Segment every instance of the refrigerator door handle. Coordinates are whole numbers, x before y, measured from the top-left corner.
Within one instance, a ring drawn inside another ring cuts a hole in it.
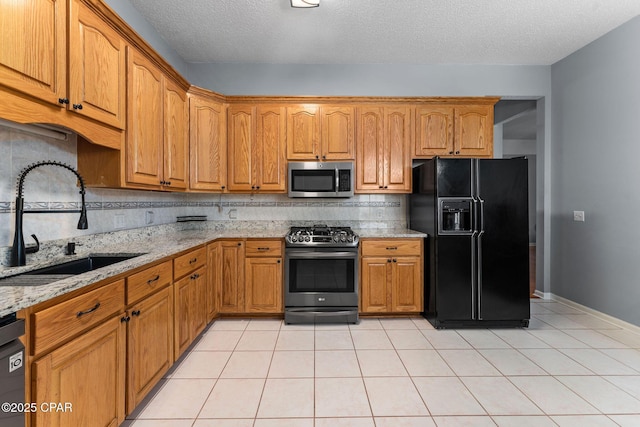
[[[471,197],[472,201],[472,228],[471,226],[472,231],[477,232],[479,231],[478,222],[478,199],[474,196]]]
[[[478,265],[477,258],[477,244],[478,232],[474,229],[471,239],[471,285],[472,289],[471,296],[471,305],[472,311],[471,316],[472,320],[476,320],[478,315],[477,310],[478,305],[476,299],[478,285],[477,280],[477,275],[476,270]]]
[[[484,229],[478,234],[477,241],[477,276],[476,280],[477,290],[477,304],[478,320],[483,320],[482,315],[482,234],[484,233]]]
[[[479,213],[480,211],[479,219],[480,219],[479,236],[481,236],[485,231],[484,209],[484,205],[485,201],[483,199],[479,198],[478,199],[480,206]]]

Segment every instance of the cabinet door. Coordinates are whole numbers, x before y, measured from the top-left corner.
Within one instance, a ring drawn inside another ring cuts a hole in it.
[[[78,0],[74,0],[70,2],[69,43],[69,100],[68,109],[120,129],[125,129],[126,85],[126,63],[125,42],[116,32]]]
[[[431,157],[438,156],[453,155],[453,141],[454,111],[453,107],[448,107],[427,106],[416,108],[415,120],[416,124],[415,143],[415,148],[414,155],[418,157]]]
[[[412,112],[411,108],[405,107],[384,107],[384,140],[385,144],[384,153],[384,190],[391,192],[411,192],[411,187],[412,162],[410,153],[412,137]]]
[[[163,93],[162,74],[150,61],[133,49],[128,48],[128,114],[126,144],[126,166],[127,182],[159,187],[163,170],[163,155],[162,151],[163,143]]]
[[[244,244],[239,241],[222,241],[220,244],[220,262],[221,274],[219,300],[219,309],[221,313],[239,313],[244,312]]]
[[[190,179],[189,184],[190,188],[195,190],[222,191],[226,188],[227,182],[226,117],[224,104],[217,102],[191,95],[190,100],[189,128],[190,148]]]
[[[421,268],[420,257],[398,257],[393,259],[392,265],[391,288],[391,311],[396,312],[421,312],[423,307],[422,292]]]
[[[189,112],[187,96],[185,91],[172,81],[165,78],[164,101],[164,147],[163,151],[164,155],[164,171],[163,175],[164,185],[178,189],[186,189],[188,180],[189,142]]]
[[[207,319],[210,323],[218,314],[218,298],[217,291],[219,287],[220,279],[219,243],[213,243],[208,245],[207,280],[208,280],[207,291]]]
[[[321,109],[321,152],[322,160],[349,160],[354,159],[355,151],[355,111],[354,107],[344,106],[323,106]]]
[[[454,153],[461,156],[490,157],[493,155],[493,105],[478,105],[472,106],[455,107],[455,128]]]
[[[233,106],[228,108],[228,140],[227,140],[229,160],[228,161],[228,187],[230,191],[251,191],[255,184],[253,184],[252,163],[252,148],[255,138],[255,124],[254,120],[255,112],[255,108],[250,106]]]
[[[282,258],[245,258],[245,311],[248,313],[283,313],[283,295]]]
[[[183,352],[187,349],[190,344],[191,318],[191,310],[192,280],[187,276],[175,282],[174,283],[174,356],[174,360],[177,360]]]
[[[287,168],[286,157],[286,126],[285,107],[258,106],[256,113],[256,135],[253,153],[253,167],[254,183],[258,191],[285,192]]]
[[[356,191],[364,192],[383,189],[384,169],[384,152],[385,148],[384,139],[384,116],[383,109],[378,107],[359,107],[357,115],[357,144],[356,167]]]
[[[66,49],[66,0],[12,0],[0,2],[0,20],[1,24],[0,39],[0,80],[3,85],[50,103],[62,106],[58,99],[66,98]]]
[[[389,311],[389,300],[390,296],[389,279],[391,258],[365,257],[361,259],[362,263],[361,272],[362,272],[361,285],[361,312],[366,313],[381,313]]]
[[[192,300],[191,333],[190,341],[193,341],[205,328],[208,322],[207,301],[207,271],[206,267],[201,267],[191,274],[189,276],[193,282],[191,286],[192,288]]]
[[[286,125],[287,139],[287,158],[290,160],[310,160],[319,159],[320,152],[319,141],[320,122],[319,107],[316,105],[309,105],[305,106],[287,107],[287,121]]]
[[[124,421],[125,411],[125,376],[126,334],[125,323],[121,321],[122,315],[118,315],[41,358],[32,364],[33,379],[31,401],[40,403],[49,402],[69,402],[73,405],[71,411],[60,412],[39,410],[32,415],[32,426],[37,427],[60,426],[113,427],[120,425]]]
[[[172,288],[168,286],[130,308],[128,312],[130,317],[128,325],[127,413],[131,413],[134,409],[169,369],[174,362],[173,309],[173,299]]]

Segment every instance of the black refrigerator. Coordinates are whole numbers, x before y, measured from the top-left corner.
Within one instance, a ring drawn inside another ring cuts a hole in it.
[[[524,158],[504,159],[434,158],[413,169],[413,192],[410,196],[409,221],[411,229],[427,233],[425,264],[424,315],[436,328],[463,327],[527,327],[530,319],[529,285],[528,212],[528,161]]]

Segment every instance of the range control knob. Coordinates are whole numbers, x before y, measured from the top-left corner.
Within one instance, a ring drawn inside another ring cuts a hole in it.
[[[342,242],[346,242],[346,237],[343,235],[342,234],[341,240]]]
[[[293,243],[297,242],[297,240],[296,236],[291,236],[290,238],[291,242],[295,242]]]
[[[339,243],[340,238],[339,240],[339,235],[338,237],[337,235],[333,237],[333,241],[337,243],[338,241]]]
[[[349,242],[353,242],[353,237],[354,236],[350,235],[348,236],[347,237],[347,241]]]
[[[306,235],[308,236],[305,236],[304,240],[306,241],[304,242],[310,242],[311,239],[310,236]]]

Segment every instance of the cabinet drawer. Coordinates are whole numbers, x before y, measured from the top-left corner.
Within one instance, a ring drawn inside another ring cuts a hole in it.
[[[172,262],[168,261],[149,268],[141,272],[132,275],[127,278],[126,299],[126,304],[131,304],[136,302],[148,295],[168,285],[172,282]]]
[[[33,342],[33,354],[39,354],[66,340],[124,309],[124,280],[119,280],[36,313],[33,316],[34,329]]]
[[[422,243],[422,239],[404,239],[400,240],[392,239],[383,239],[379,240],[365,240],[361,242],[362,252],[362,256],[376,256],[415,255],[419,256],[421,253]]]
[[[260,257],[264,256],[273,257],[278,257],[282,256],[282,240],[258,240],[254,241],[248,240],[245,247],[245,257]]]
[[[186,254],[175,258],[174,261],[174,278],[179,278],[189,273],[206,264],[207,260],[207,252],[205,247],[192,251]]]

